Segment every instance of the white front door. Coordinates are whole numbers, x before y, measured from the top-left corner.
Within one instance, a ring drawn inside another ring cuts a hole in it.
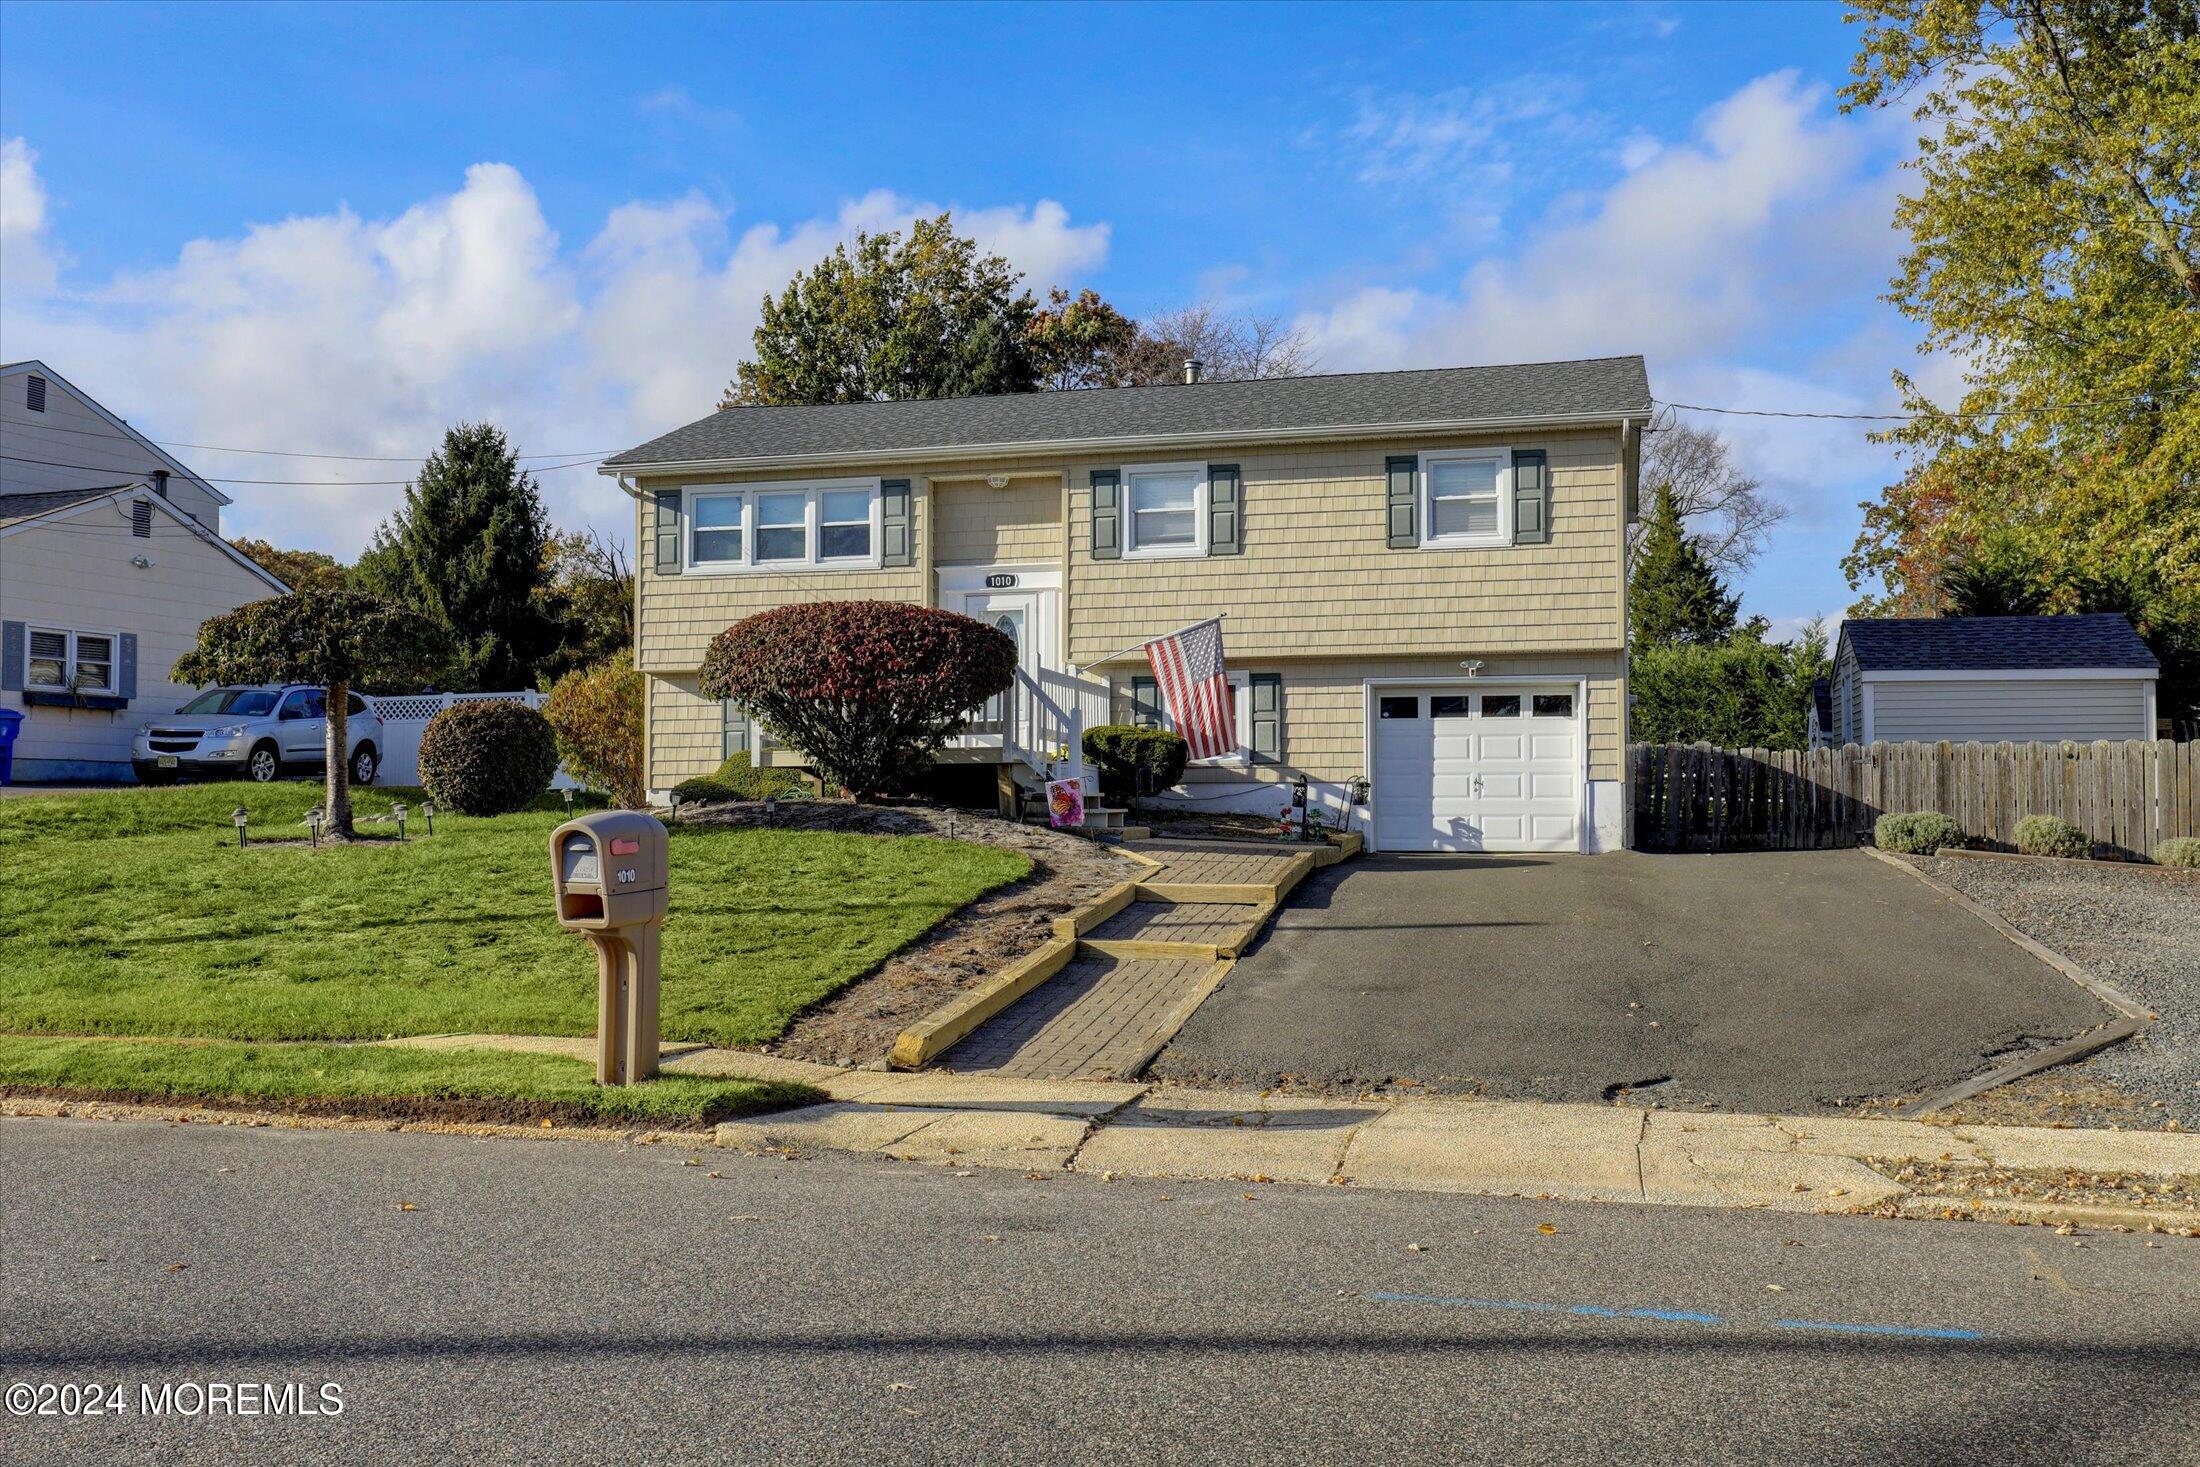
[[[1375,687],[1372,691],[1371,803],[1378,849],[1385,851],[1571,851],[1580,849],[1581,753],[1578,685]]]
[[[1028,675],[1036,677],[1039,668],[1037,647],[1030,633],[1030,592],[971,593],[964,597],[963,613],[1010,636],[1018,649],[1018,667]],[[1005,693],[990,698],[972,724],[971,732],[990,738],[997,738],[1007,731],[1003,722],[1012,703]]]

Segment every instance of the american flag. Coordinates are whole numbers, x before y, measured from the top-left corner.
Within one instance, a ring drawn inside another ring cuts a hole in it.
[[[1204,621],[1144,644],[1159,686],[1168,718],[1187,741],[1191,759],[1215,758],[1237,748],[1234,701],[1225,673],[1220,618]]]

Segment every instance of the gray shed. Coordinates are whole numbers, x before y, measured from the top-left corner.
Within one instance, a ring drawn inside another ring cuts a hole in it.
[[[1814,735],[1825,744],[1918,741],[1989,742],[2130,740],[2156,738],[2158,661],[2127,620],[2118,613],[1913,619],[1854,619],[1844,622],[1838,639],[1825,719]]]

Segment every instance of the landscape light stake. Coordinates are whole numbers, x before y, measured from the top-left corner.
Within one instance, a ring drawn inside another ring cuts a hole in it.
[[[231,818],[237,830],[239,846],[240,850],[245,848],[247,839],[247,828],[249,813],[245,807],[239,806],[233,810]]]
[[[324,818],[320,809],[316,807],[308,812],[306,819],[309,829],[309,837],[312,848],[317,849],[319,837],[321,833]]]
[[[433,837],[433,822],[435,811],[435,806],[432,800],[422,802],[421,813],[426,823],[427,828],[426,832],[428,836]]]
[[[393,804],[392,811],[397,822],[398,832],[398,838],[401,843],[405,840],[405,827],[407,808],[403,803]]]

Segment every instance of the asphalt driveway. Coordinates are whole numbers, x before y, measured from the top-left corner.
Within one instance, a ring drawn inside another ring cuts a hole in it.
[[[1316,873],[1152,1066],[1156,1077],[1202,1083],[1307,1085],[1338,1093],[1399,1084],[1494,1097],[1589,1102],[1622,1094],[1632,1101],[1764,1112],[1796,1112],[1926,1092],[1976,1073],[1998,1051],[2078,1034],[2109,1017],[2093,997],[1917,881],[1857,851],[1677,855],[1368,857]]]

